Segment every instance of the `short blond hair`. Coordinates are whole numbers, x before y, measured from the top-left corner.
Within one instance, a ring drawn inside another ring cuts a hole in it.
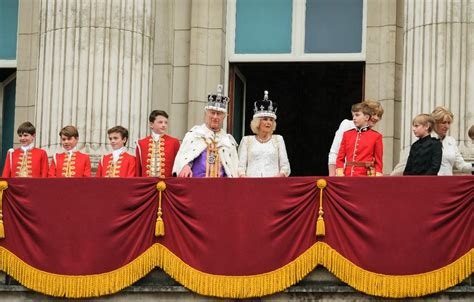
[[[430,133],[432,132],[434,128],[435,122],[434,118],[429,114],[419,114],[413,119],[412,124],[413,125],[418,124],[429,127],[428,128],[428,132]]]
[[[255,117],[257,118],[253,118],[250,124],[250,127],[252,131],[254,134],[258,134],[258,129],[260,125],[260,123],[262,119],[261,117]],[[276,127],[276,122],[277,121],[273,120],[272,133],[275,131]]]
[[[372,112],[371,115],[373,115],[377,114],[380,119],[381,119],[384,113],[384,110],[379,101],[371,100],[367,99],[362,102],[363,104],[367,105]]]
[[[454,116],[452,112],[450,110],[443,106],[437,106],[431,114],[436,124],[437,123],[442,123],[445,117],[449,117],[450,121],[452,122],[454,118]]]

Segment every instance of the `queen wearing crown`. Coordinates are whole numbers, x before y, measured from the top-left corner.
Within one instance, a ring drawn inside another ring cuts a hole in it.
[[[290,175],[290,166],[283,137],[279,135],[272,134],[276,128],[276,117],[277,105],[268,98],[268,91],[264,91],[264,100],[259,100],[254,103],[254,114],[250,125],[252,132],[256,135],[247,136],[243,137],[239,149],[239,161],[238,172],[240,177],[286,177]]]
[[[232,135],[228,134],[222,129],[223,121],[227,112],[227,108],[229,100],[226,96],[222,95],[222,85],[218,85],[217,94],[212,95],[208,95],[208,102],[205,108],[205,123],[194,127],[188,131],[183,140],[174,162],[173,173],[179,177],[238,177],[237,169],[238,163],[237,144]]]

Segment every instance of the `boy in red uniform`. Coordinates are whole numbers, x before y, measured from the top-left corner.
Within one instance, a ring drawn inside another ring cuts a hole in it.
[[[17,130],[21,147],[16,149],[11,149],[8,151],[2,175],[3,178],[12,177],[47,177],[48,169],[48,160],[46,151],[34,147],[34,142],[36,131],[34,126],[29,122],[25,122],[21,124]]]
[[[178,140],[175,138],[165,134],[168,123],[168,115],[165,111],[155,110],[150,113],[149,120],[149,125],[152,131],[151,135],[137,141],[136,146],[136,176],[149,177],[171,177],[175,158],[180,145]]]
[[[359,103],[352,106],[351,111],[352,111],[353,119],[356,129],[352,129],[344,132],[336,163],[336,176],[383,176],[383,148],[382,135],[374,130],[369,128],[369,120],[372,114],[370,107],[363,103]]]
[[[108,130],[108,135],[110,143],[113,149],[112,153],[103,156],[99,162],[98,169],[96,173],[97,177],[135,177],[135,157],[127,153],[125,146],[128,140],[129,135],[127,129],[121,126],[115,126]]]
[[[62,153],[56,153],[53,157],[48,174],[49,177],[87,177],[91,176],[91,165],[89,155],[80,152],[76,150],[76,144],[77,146],[79,136],[77,128],[73,126],[67,126],[62,128],[59,134],[61,138],[61,144],[65,151]]]

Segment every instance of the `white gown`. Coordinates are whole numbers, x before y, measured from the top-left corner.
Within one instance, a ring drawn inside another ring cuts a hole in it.
[[[254,135],[243,137],[239,149],[239,161],[238,172],[240,176],[245,175],[249,177],[272,177],[282,173],[289,177],[291,171],[284,141],[282,136],[278,135],[273,135],[271,139],[264,143],[259,142]]]

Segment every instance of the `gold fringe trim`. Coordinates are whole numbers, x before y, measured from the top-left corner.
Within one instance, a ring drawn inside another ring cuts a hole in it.
[[[341,280],[359,291],[372,295],[391,298],[416,297],[422,296],[442,291],[459,283],[473,273],[473,261],[474,249],[472,249],[458,259],[446,266],[436,270],[424,273],[411,275],[387,275],[374,273],[363,269],[354,264],[340,254],[325,243],[319,242],[314,245],[318,251],[318,263],[322,265]]]
[[[6,249],[0,246],[0,269],[10,275],[26,287],[41,293],[57,297],[77,298],[96,297],[115,293],[137,281],[154,269],[156,265],[156,254],[155,250],[152,246],[141,255],[131,262],[120,268],[110,272],[99,274],[79,276],[72,276],[49,273],[35,268],[26,263]]]
[[[356,289],[365,293],[378,296],[396,298],[421,296],[441,291],[457,284],[472,273],[474,248],[452,263],[442,268],[430,272],[413,275],[402,275],[398,276],[373,273],[356,266],[325,243],[317,242],[300,256],[286,265],[276,270],[263,274],[247,276],[228,276],[207,274],[191,267],[161,244],[155,244],[136,259],[123,267],[113,271],[101,274],[80,276],[69,276],[48,273],[31,267],[6,249],[0,246],[0,268],[27,287],[42,293],[59,297],[79,298],[99,296],[114,293],[132,284],[144,276],[156,266],[160,267],[173,278],[194,292],[204,295],[229,298],[242,298],[259,297],[281,291],[300,281],[320,263],[343,281]]]

